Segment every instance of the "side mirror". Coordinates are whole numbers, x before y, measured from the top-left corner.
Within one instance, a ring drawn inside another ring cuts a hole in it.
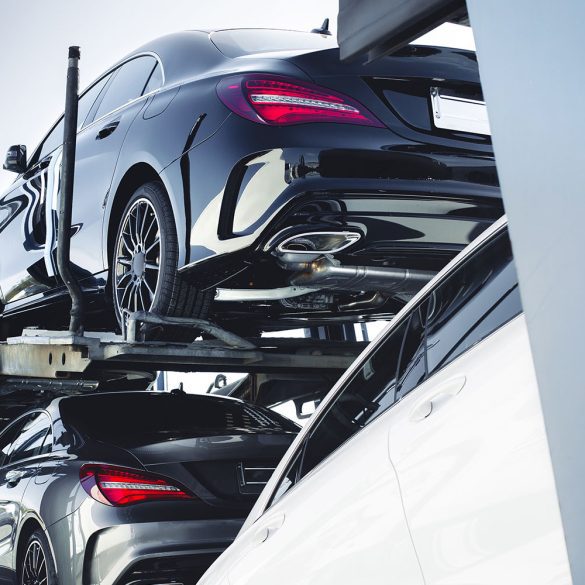
[[[18,173],[22,173],[26,170],[27,154],[27,150],[25,145],[13,145],[8,150],[3,168],[6,170]]]

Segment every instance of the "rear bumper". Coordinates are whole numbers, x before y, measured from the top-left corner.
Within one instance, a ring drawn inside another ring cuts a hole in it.
[[[144,584],[149,583],[194,582],[207,568],[232,542],[243,523],[243,519],[213,519],[205,520],[175,519],[171,521],[156,521],[123,523],[125,513],[123,508],[99,510],[91,502],[89,509],[85,506],[48,528],[48,534],[53,546],[60,585],[126,585],[138,581]],[[119,516],[117,525],[103,526],[113,522],[115,514]],[[102,509],[108,507],[98,504]]]
[[[488,224],[501,214],[501,198],[493,153],[484,147],[476,150],[456,150],[451,147],[429,146],[407,140],[386,129],[327,124],[311,124],[283,129],[269,128],[232,116],[214,136],[190,151],[163,171],[170,182],[188,182],[186,257],[181,271],[216,272],[213,261],[225,262],[227,255],[255,250],[267,238],[275,220],[284,215],[300,199],[312,196],[358,194],[388,197],[386,212],[393,212],[391,201],[394,196],[417,196],[477,202],[492,209],[487,215]]]
[[[86,552],[87,566],[85,585],[92,585],[126,585],[135,581],[146,583],[151,579],[163,579],[152,582],[165,583],[190,578],[194,582],[229,545],[235,537],[241,525],[242,521],[224,520],[206,521],[184,521],[149,523],[117,526],[105,529],[96,534]]]

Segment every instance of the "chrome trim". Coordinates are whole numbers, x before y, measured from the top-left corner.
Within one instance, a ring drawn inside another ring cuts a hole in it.
[[[253,301],[263,301],[278,300],[296,297],[318,291],[320,288],[289,286],[287,287],[268,289],[232,289],[220,288],[216,289],[215,297],[215,301],[222,302]]]
[[[86,129],[91,127],[98,122],[111,115],[111,114],[123,109],[128,106],[137,102],[142,99],[149,97],[164,88],[166,81],[165,71],[161,59],[155,52],[147,51],[132,56],[119,63],[112,67],[102,75],[84,91],[80,98],[92,87],[104,78],[135,58],[146,56],[151,56],[155,58],[161,67],[163,81],[160,87],[143,95],[139,96],[106,113],[80,129],[78,133]]]
[[[247,481],[246,476],[246,472],[261,471],[270,472],[270,476],[275,471],[276,467],[247,467],[243,464],[239,462],[237,468],[239,475],[239,479],[240,487],[250,486],[255,485],[265,485],[269,482],[270,477],[265,481]]]
[[[433,121],[436,128],[457,131],[467,132],[485,135],[491,135],[487,109],[486,105],[484,101],[470,99],[448,94],[444,88],[434,87],[430,87],[430,93],[433,115]]]
[[[362,236],[359,232],[347,231],[316,231],[314,232],[305,232],[292,235],[287,238],[278,244],[276,251],[280,254],[335,254],[345,249],[360,240]],[[338,235],[344,236],[347,241],[343,244],[335,248],[318,250],[289,250],[284,248],[290,241],[301,238],[309,238],[312,236],[340,236]]]

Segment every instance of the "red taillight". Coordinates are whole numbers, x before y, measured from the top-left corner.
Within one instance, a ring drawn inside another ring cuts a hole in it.
[[[115,506],[122,506],[147,501],[195,499],[185,489],[167,479],[157,475],[121,467],[93,464],[83,465],[80,471],[80,482],[85,491],[94,499],[105,504]]]
[[[247,74],[223,79],[217,86],[217,93],[222,102],[234,112],[250,120],[270,125],[288,125],[312,122],[326,122],[345,123],[378,127],[385,127],[376,117],[357,101],[338,92],[303,81],[276,76],[256,74]]]

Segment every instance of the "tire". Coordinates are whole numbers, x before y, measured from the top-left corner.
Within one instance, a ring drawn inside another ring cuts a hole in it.
[[[179,249],[173,212],[164,187],[161,182],[149,182],[138,188],[130,198],[119,221],[111,266],[111,278],[114,309],[118,323],[122,327],[125,311],[147,310],[164,316],[198,318],[203,319],[207,317],[213,298],[213,291],[202,291],[184,280],[177,271],[178,265]],[[172,335],[182,341],[187,337],[194,337],[194,333],[177,328]],[[160,334],[155,333],[156,338],[161,338]]]
[[[26,542],[24,552],[19,559],[18,574],[18,585],[33,585],[40,582],[44,585],[58,585],[57,576],[54,562],[48,540],[46,536],[42,530],[36,529],[30,536]]]

